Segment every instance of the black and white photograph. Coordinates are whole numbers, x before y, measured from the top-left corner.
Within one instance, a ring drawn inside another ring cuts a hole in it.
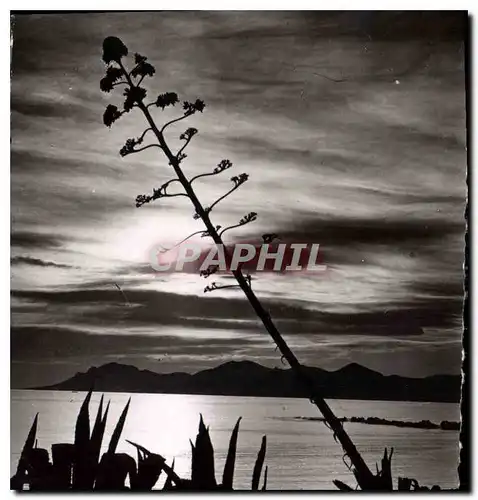
[[[47,492],[144,491],[460,491],[468,488],[460,469],[461,413],[468,193],[467,102],[468,11],[169,10],[165,11],[11,11],[10,20],[10,490]]]

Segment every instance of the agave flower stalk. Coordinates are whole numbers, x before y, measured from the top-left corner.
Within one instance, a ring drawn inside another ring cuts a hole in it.
[[[144,78],[153,75],[155,71],[153,66],[146,62],[146,57],[135,54],[135,67],[129,73],[122,60],[129,53],[126,47],[117,37],[107,37],[103,45],[103,60],[108,66],[106,77],[101,81],[101,90],[108,92],[118,85],[126,86],[125,93],[124,111],[119,111],[116,106],[108,105],[104,115],[104,124],[109,127],[124,114],[136,108],[144,114],[148,127],[139,140],[127,143],[120,154],[138,152],[134,149],[149,131],[155,136],[157,142],[141,148],[158,147],[166,157],[177,178],[169,182],[178,181],[184,189],[184,193],[191,201],[195,210],[195,218],[201,218],[209,235],[216,245],[223,246],[223,229],[220,234],[210,218],[211,208],[203,207],[192,186],[192,181],[199,177],[188,180],[180,165],[187,156],[182,152],[198,130],[190,129],[180,137],[187,142],[175,155],[167,144],[164,134],[166,128],[189,117],[193,114],[204,110],[205,104],[199,99],[192,103],[185,101],[183,105],[184,114],[159,128],[155,122],[149,110],[152,105],[163,109],[168,106],[173,106],[179,101],[176,93],[170,92],[160,95],[153,103],[145,104],[147,92],[140,85]],[[270,315],[262,305],[253,291],[249,279],[238,269],[231,272],[282,355],[306,390],[310,400],[321,412],[327,425],[333,432],[352,464],[355,476],[361,488],[369,490],[378,487],[378,483],[341,423],[317,389],[314,383],[285,341],[275,325]],[[219,170],[203,176],[216,174],[232,165],[227,159],[218,165]],[[157,198],[142,195],[137,198],[137,206]],[[235,177],[234,184],[240,184],[247,180],[247,177]],[[254,220],[256,215],[253,211],[244,223]],[[173,196],[164,191],[161,196]],[[236,189],[234,187],[227,195]]]

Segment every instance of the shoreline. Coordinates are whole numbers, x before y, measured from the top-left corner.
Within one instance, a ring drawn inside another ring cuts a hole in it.
[[[155,395],[178,395],[230,397],[253,398],[269,398],[282,399],[301,400],[308,399],[304,396],[290,396],[270,395],[232,394],[200,392],[161,392],[157,391],[153,392],[134,390],[124,391],[126,390],[106,390],[93,388],[93,393],[109,393],[130,395],[134,394]],[[339,397],[326,397],[325,400],[333,400],[391,402],[418,403],[429,403],[452,404],[459,405],[461,401],[418,399],[385,399],[357,397],[348,397],[343,396]],[[40,387],[36,388],[10,388],[10,391],[32,391],[57,392],[84,393],[88,393],[89,389],[69,389],[49,387]]]
[[[377,425],[398,427],[405,428],[430,429],[430,430],[459,431],[460,429],[460,422],[443,420],[439,424],[429,421],[431,420],[411,421],[398,420],[392,419],[392,420],[376,417],[354,417],[340,417],[339,420],[343,423],[359,423],[369,425]],[[322,417],[312,417],[296,416],[294,417],[271,417],[273,418],[282,420],[311,421],[323,422],[326,420]]]

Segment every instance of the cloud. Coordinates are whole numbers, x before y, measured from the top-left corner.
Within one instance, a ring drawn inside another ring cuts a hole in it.
[[[246,347],[253,347],[258,344],[249,338],[224,339],[218,338],[205,340],[205,338],[170,335],[159,330],[157,335],[128,334],[126,331],[120,334],[92,334],[84,330],[52,326],[30,326],[26,327],[12,327],[11,334],[11,354],[12,360],[34,360],[64,358],[81,358],[114,356],[121,357],[130,355],[163,357],[167,355],[194,353],[199,351],[203,354],[218,354],[225,351],[232,353]]]
[[[279,243],[307,243],[320,245],[319,253],[322,263],[335,269],[339,269],[343,266],[360,266],[365,275],[369,270],[368,265],[379,266],[397,274],[414,272],[407,277],[414,283],[430,281],[434,284],[441,275],[443,282],[462,281],[463,248],[458,243],[462,237],[465,223],[446,217],[423,218],[415,217],[388,217],[363,219],[363,217],[314,217],[305,213],[301,221],[284,221],[270,229],[279,235]],[[261,241],[260,233],[250,233],[240,237],[236,237],[236,241]],[[440,269],[440,274],[435,273]],[[365,281],[370,278],[364,277]]]
[[[226,16],[215,13],[205,17],[215,23],[210,27],[218,33],[206,32],[205,37],[226,40],[233,36],[241,40],[247,38],[266,39],[285,36],[296,36],[298,30],[301,37],[314,39],[321,38],[329,39],[346,37],[359,39],[364,41],[369,40],[399,41],[406,42],[411,40],[442,41],[462,41],[464,37],[467,21],[466,12],[379,12],[375,11],[349,12],[323,12],[311,14],[297,11],[298,12],[270,12],[266,19],[248,12],[235,12],[233,16]]]
[[[182,327],[188,330],[209,331],[212,336],[219,334],[214,331],[248,332],[253,333],[263,332],[263,328],[246,299],[204,297],[143,290],[123,290],[131,306],[125,305],[123,296],[111,286],[111,290],[99,290],[89,289],[56,292],[15,290],[11,292],[13,298],[49,304],[45,313],[32,308],[32,323],[37,324],[67,324],[106,333],[114,331],[118,323],[126,334],[143,329],[153,335],[156,327]],[[456,316],[461,310],[461,302],[457,300],[444,300],[434,299],[392,304],[378,303],[364,311],[334,312],[319,311],[314,303],[297,304],[267,299],[262,302],[272,316],[279,329],[285,334],[314,336],[335,335],[379,336],[394,337],[421,335],[424,327],[439,327],[456,326]],[[12,307],[13,315],[12,324],[22,325],[22,318],[27,318],[25,305],[18,308]]]
[[[78,117],[79,114],[83,114],[86,108],[82,105],[73,103],[67,103],[60,101],[50,101],[38,99],[37,100],[22,96],[13,96],[11,102],[11,111],[27,117],[48,118],[61,118]],[[12,119],[12,125],[15,129],[16,121],[15,116]]]
[[[109,219],[114,213],[133,211],[136,188],[132,188],[130,192],[123,191],[118,181],[122,180],[124,166],[119,164],[112,167],[104,164],[100,156],[95,161],[56,152],[56,156],[51,156],[51,152],[37,152],[12,150],[12,196],[13,202],[12,211],[15,217],[14,231],[22,225],[30,225],[40,222],[47,226],[55,223],[59,231],[64,233],[75,226],[81,226],[88,222]],[[73,236],[60,233],[58,237],[71,242]],[[26,205],[30,210],[23,210]]]
[[[20,231],[14,230],[11,234],[11,247],[19,247],[25,249],[52,249],[61,247],[63,243],[61,236],[32,231]]]
[[[342,343],[323,345],[317,345],[316,348],[301,349],[301,359],[305,364],[312,365],[317,364],[317,359],[320,359],[320,367],[328,369],[336,369],[349,363],[352,358],[356,362],[387,375],[394,375],[398,374],[415,377],[421,377],[433,374],[441,374],[450,373],[456,375],[460,373],[462,350],[460,339],[450,342],[430,341],[421,343],[411,342],[396,342],[392,345],[383,338],[373,338],[365,343],[362,338],[359,343],[351,337]]]
[[[27,256],[19,256],[11,258],[11,264],[16,265],[20,265],[24,264],[33,266],[46,267],[66,268],[70,268],[73,266],[47,261],[40,259]]]
[[[314,218],[306,218],[301,222],[294,224],[294,228],[285,228],[281,232],[280,237],[289,242],[317,242],[325,246],[331,246],[346,245],[350,248],[356,245],[366,244],[375,245],[390,245],[396,248],[405,247],[411,244],[416,245],[430,243],[441,240],[450,235],[462,235],[465,225],[464,221],[460,223],[444,219],[421,219],[417,218],[403,219],[385,218],[367,219],[357,218],[330,218],[326,219]]]

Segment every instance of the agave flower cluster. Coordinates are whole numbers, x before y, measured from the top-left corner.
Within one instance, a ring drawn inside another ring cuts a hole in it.
[[[180,139],[182,140],[186,140],[188,141],[192,139],[192,137],[198,133],[198,131],[196,128],[190,127],[185,132],[180,135]]]
[[[140,86],[146,77],[152,77],[156,71],[153,65],[147,62],[147,57],[134,53],[134,67],[128,72],[122,60],[128,55],[128,49],[120,39],[109,35],[103,42],[103,54],[102,58],[107,67],[105,76],[100,80],[100,90],[109,93],[117,86],[123,85],[126,87],[123,92],[124,100],[122,110],[111,104],[107,106],[103,116],[104,123],[108,128],[125,113],[131,112],[132,108],[145,106],[144,101],[148,95],[146,89]],[[162,109],[174,105],[179,102],[177,94],[173,92],[166,92],[158,96],[154,102],[149,104]],[[184,116],[188,116],[204,110],[205,102],[197,98],[194,102],[183,101]]]
[[[219,173],[227,169],[231,168],[233,164],[232,163],[231,161],[227,159],[223,159],[214,169],[213,172],[215,173]]]
[[[178,95],[174,92],[167,92],[163,94],[160,94],[157,98],[155,102],[155,105],[163,110],[167,107],[172,105],[173,106],[177,103],[179,102]]]

